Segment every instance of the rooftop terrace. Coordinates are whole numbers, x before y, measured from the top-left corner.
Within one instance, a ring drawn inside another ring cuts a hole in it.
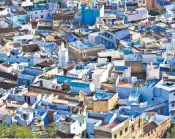
[[[72,42],[69,44],[79,49],[84,49],[88,48],[97,47],[97,45],[91,42],[87,41],[82,41],[84,42],[80,41],[74,41],[76,42]]]

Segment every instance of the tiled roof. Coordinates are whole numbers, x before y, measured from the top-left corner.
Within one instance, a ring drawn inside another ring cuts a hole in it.
[[[66,133],[59,131],[57,131],[57,138],[74,138],[75,134]]]
[[[52,60],[46,60],[42,62],[36,64],[36,68],[37,66],[40,67],[46,67],[50,66],[54,64]]]
[[[0,71],[0,77],[7,79],[16,81],[17,79],[17,75],[15,75],[8,73]]]
[[[11,27],[7,28],[1,28],[0,30],[0,34],[11,33],[15,32],[15,29]]]
[[[54,20],[72,20],[74,18],[74,14],[70,15],[65,15],[59,14],[55,14],[53,17]]]
[[[6,82],[1,82],[0,80],[0,88],[6,89],[10,89],[18,86],[17,84],[14,84]]]
[[[39,46],[36,44],[26,44],[22,46],[22,51],[25,52],[29,53],[32,52],[36,52],[40,50]]]
[[[157,127],[157,124],[153,121],[150,123],[149,123],[143,127],[144,133],[147,134],[148,133]]]

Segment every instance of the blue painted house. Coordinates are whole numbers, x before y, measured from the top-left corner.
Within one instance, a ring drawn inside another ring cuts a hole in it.
[[[96,21],[96,18],[104,15],[104,6],[100,7],[92,7],[90,8],[85,5],[82,5],[82,23],[85,25],[94,25]]]

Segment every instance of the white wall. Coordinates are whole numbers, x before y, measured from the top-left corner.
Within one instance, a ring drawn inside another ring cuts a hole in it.
[[[142,63],[150,63],[156,60],[156,56],[157,58],[156,54],[142,54],[142,59],[143,57]]]
[[[57,83],[56,79],[52,80],[49,80],[41,78],[38,80],[41,80],[43,85],[43,87],[48,88],[56,89],[51,86],[56,86],[57,84]]]
[[[30,96],[30,100],[31,104],[33,104],[37,101],[41,99],[41,95],[37,95],[39,96]]]
[[[158,68],[154,68],[154,66],[152,65],[147,65],[146,72],[146,76],[147,76],[146,78],[147,80],[152,79],[159,79],[160,77],[160,69]]]
[[[13,69],[13,68],[12,64],[11,67],[6,67],[2,65],[4,64],[0,64],[0,71],[6,72],[7,73],[11,73]]]
[[[1,20],[0,23],[0,28],[6,28],[10,25],[8,23],[3,20]]]
[[[31,17],[32,20],[38,19],[41,20],[46,20],[47,18],[52,16],[52,12],[48,10],[37,10],[33,11],[28,11],[28,13]],[[42,15],[43,17],[44,18],[41,17]],[[48,16],[49,15],[51,16]]]
[[[22,1],[21,5],[24,6],[32,6],[33,4],[34,3],[29,0],[24,0],[26,1]]]
[[[41,62],[45,60],[47,60],[47,58],[33,57],[32,56],[32,60],[30,57],[19,56],[11,55],[8,57],[8,55],[4,53],[0,53],[0,60],[1,60],[8,63],[8,62],[11,63],[19,63],[17,62],[21,63],[22,62],[27,63],[30,65],[28,66],[33,66],[37,63]]]
[[[94,83],[96,87],[97,88],[101,88],[101,84],[102,82],[106,82],[108,77],[108,71],[110,70],[106,69],[100,74],[96,73],[98,74],[93,73],[92,78]]]
[[[0,16],[5,16],[9,13],[9,9],[7,8],[2,11],[0,11]]]
[[[132,40],[136,40],[140,39],[141,35],[140,33],[134,33],[131,35],[132,39]]]
[[[128,19],[129,22],[139,20],[148,18],[148,12],[146,8],[141,8],[143,9],[138,9],[140,10],[136,9],[137,13],[135,14],[131,14],[129,15],[130,14],[125,15],[129,18]]]
[[[107,63],[107,60],[109,59],[105,58],[98,58],[98,63]]]
[[[100,43],[100,37],[98,32],[94,32],[96,33],[90,33],[88,36],[88,40],[91,42],[98,44]]]
[[[33,40],[33,36],[34,38],[33,34],[26,34],[28,35],[15,36],[13,37],[13,41],[16,42],[23,40]]]

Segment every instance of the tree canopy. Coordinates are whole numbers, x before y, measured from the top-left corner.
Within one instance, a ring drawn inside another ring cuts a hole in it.
[[[149,15],[154,16],[160,15],[166,13],[166,9],[164,8],[159,9],[155,8],[154,8],[149,11]]]
[[[52,123],[48,125],[39,135],[40,138],[55,138],[56,136],[57,126],[56,128],[56,123]]]
[[[175,138],[175,127],[173,127],[169,129],[165,132],[164,137],[165,138]]]
[[[15,124],[10,127],[9,128],[7,124],[4,120],[1,124],[0,122],[0,138],[34,138],[36,137],[35,133],[34,133],[30,130],[31,129],[25,126],[20,126],[16,124]]]
[[[160,10],[155,8],[156,9],[151,9],[149,12],[150,15],[153,16],[161,15],[161,14]]]
[[[1,124],[0,122],[0,138],[37,138],[35,137],[40,138],[55,138],[57,134],[56,133],[57,129],[57,125],[56,123],[52,123],[47,126],[43,131],[39,132],[33,132],[30,128],[26,126],[22,126],[15,124],[10,127],[9,127],[5,121],[4,120]]]

